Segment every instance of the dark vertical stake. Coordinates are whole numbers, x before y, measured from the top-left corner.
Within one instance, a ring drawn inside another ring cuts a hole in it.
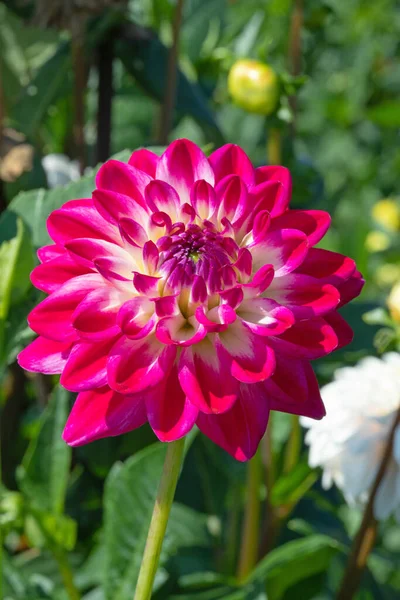
[[[158,137],[158,143],[161,145],[166,145],[168,141],[168,135],[171,128],[176,97],[178,66],[179,44],[180,32],[183,14],[183,6],[184,0],[177,0],[176,10],[173,25],[173,38],[171,47],[169,51],[166,78],[164,102],[161,109],[160,116],[160,121]]]
[[[2,156],[3,144],[3,130],[5,118],[5,106],[3,90],[1,63],[0,64],[0,157]],[[3,181],[0,178],[0,213],[4,211],[7,206]]]
[[[84,130],[85,124],[85,96],[87,75],[85,61],[84,34],[84,24],[76,18],[71,27],[72,38],[71,43],[72,61],[74,76],[74,116],[73,133],[76,156],[79,162],[80,171],[82,175],[86,166],[86,150]]]
[[[298,76],[301,71],[301,35],[304,18],[304,0],[294,0],[294,5],[291,17],[291,21],[289,37],[289,51],[288,55],[289,69],[290,73],[294,76]],[[297,105],[297,98],[295,94],[288,99],[293,113],[292,133],[295,134]]]
[[[109,31],[106,39],[101,42],[97,50],[98,91],[97,125],[96,163],[107,161],[110,155],[111,145],[112,101],[113,93],[113,62],[114,40],[113,31]]]

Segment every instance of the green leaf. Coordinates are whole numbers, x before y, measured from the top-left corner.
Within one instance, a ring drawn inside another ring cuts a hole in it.
[[[104,587],[106,598],[112,600],[121,600],[130,599],[136,583],[143,553],[165,455],[166,449],[164,444],[155,444],[138,453],[123,464],[115,464],[106,481],[104,497],[104,520],[106,552],[104,572],[105,576]],[[160,566],[180,547],[189,546],[208,545],[205,517],[185,506],[173,504],[160,560]]]
[[[41,425],[38,435],[30,444],[18,472],[18,477],[21,489],[28,498],[30,503],[41,510],[47,511],[54,515],[61,515],[63,511],[68,480],[71,457],[71,449],[62,439],[61,435],[67,418],[69,393],[59,386],[55,390],[42,417]]]
[[[377,105],[372,107],[367,110],[367,118],[378,125],[384,127],[392,128],[396,128],[400,127],[400,100],[386,100]]]
[[[284,595],[287,589],[298,582],[324,570],[328,567],[331,560],[341,547],[334,539],[323,535],[315,535],[302,539],[291,541],[271,551],[256,567],[248,579],[250,582],[265,581],[268,600],[280,600]]]
[[[276,506],[280,506],[284,504],[292,504],[297,503],[300,499],[314,483],[318,478],[318,472],[310,468],[305,460],[298,463],[292,471],[279,477],[272,490],[271,499],[271,503]]]
[[[0,362],[4,360],[5,356],[4,338],[5,328],[11,304],[17,304],[23,297],[30,285],[29,278],[29,274],[33,267],[33,255],[32,248],[28,233],[25,228],[21,219],[10,213],[5,213],[0,225],[0,240],[3,240],[0,246],[0,270],[1,274],[0,283]]]
[[[43,548],[58,547],[69,551],[74,549],[76,543],[77,533],[77,523],[71,518],[65,515],[55,514],[30,507],[27,510],[28,513],[25,522],[25,532],[32,546]]]

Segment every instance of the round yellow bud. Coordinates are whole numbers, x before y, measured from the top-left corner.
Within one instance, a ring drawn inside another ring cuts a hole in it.
[[[263,115],[269,115],[275,110],[278,102],[279,94],[279,80],[274,70],[269,66],[259,61],[244,59],[236,61],[230,71],[228,77],[228,88],[231,96],[235,103],[246,111]]]
[[[382,200],[378,202],[373,206],[372,213],[373,219],[380,225],[389,231],[395,232],[400,230],[400,207],[396,200],[389,198]]]
[[[365,245],[368,251],[372,253],[376,252],[380,252],[386,250],[390,245],[390,237],[385,233],[381,231],[372,231],[367,234],[365,241]]]
[[[400,323],[400,281],[394,285],[391,291],[387,300],[387,305],[389,309],[390,314],[394,321]]]

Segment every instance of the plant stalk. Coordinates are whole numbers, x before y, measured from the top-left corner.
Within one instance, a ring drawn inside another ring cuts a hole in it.
[[[68,559],[64,551],[58,549],[53,550],[53,554],[58,565],[62,580],[69,599],[72,600],[80,600],[81,597],[79,592],[75,585],[73,577],[73,573],[69,564]]]
[[[354,540],[340,588],[337,596],[337,600],[351,600],[355,595],[360,584],[363,572],[366,566],[368,557],[374,545],[377,531],[377,522],[374,516],[374,505],[377,493],[384,477],[393,454],[393,445],[396,428],[400,425],[400,406],[389,433],[383,456],[374,481],[364,513],[360,527]]]
[[[304,0],[294,0],[294,5],[291,17],[291,21],[289,37],[289,51],[288,55],[289,69],[290,73],[295,77],[299,75],[301,71],[301,57],[302,53],[301,40],[301,34],[304,18]],[[295,94],[288,99],[293,113],[292,134],[294,135],[296,127],[297,103],[297,98]]]
[[[258,556],[259,541],[260,521],[260,504],[259,493],[261,482],[262,466],[260,449],[258,450],[254,457],[249,461],[247,469],[247,493],[241,545],[237,573],[237,577],[239,581],[243,581],[249,574],[257,562]]]
[[[269,165],[281,165],[281,130],[275,127],[271,127],[268,132],[267,147],[267,161]]]
[[[177,0],[174,22],[173,21],[172,44],[168,56],[164,102],[161,109],[158,138],[159,145],[166,145],[168,141],[168,135],[171,128],[176,97],[177,80],[178,70],[179,40],[183,14],[183,8],[184,0]]]
[[[84,127],[85,127],[85,99],[86,81],[87,75],[84,57],[85,57],[84,40],[84,31],[80,22],[77,21],[71,32],[71,45],[72,61],[74,76],[74,113],[73,136],[76,155],[79,163],[80,174],[83,175],[86,164],[86,151]]]
[[[111,141],[112,105],[113,89],[113,63],[114,41],[114,32],[112,30],[107,33],[107,38],[100,43],[97,50],[98,91],[97,124],[96,164],[100,162],[104,162],[110,157]]]
[[[176,441],[168,443],[167,451],[149,529],[145,548],[137,583],[134,600],[150,600],[154,581],[158,566],[162,545],[166,530],[169,516],[178,480],[183,459],[185,442],[185,437]]]

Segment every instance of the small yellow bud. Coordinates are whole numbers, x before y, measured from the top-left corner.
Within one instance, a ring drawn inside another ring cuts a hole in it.
[[[382,200],[378,202],[373,206],[372,213],[373,219],[380,225],[389,231],[395,232],[400,230],[400,207],[396,200],[389,198]]]
[[[400,281],[398,281],[393,287],[391,291],[387,300],[387,305],[389,309],[390,314],[394,321],[400,323]]]
[[[386,250],[390,245],[390,237],[385,233],[381,231],[371,231],[366,235],[365,245],[368,251],[372,253],[376,252],[380,252]]]
[[[259,61],[244,59],[236,61],[230,71],[228,77],[228,86],[229,92],[236,104],[245,110],[249,112],[265,115],[271,114],[276,108],[279,96],[279,80],[274,70],[269,66]]]

